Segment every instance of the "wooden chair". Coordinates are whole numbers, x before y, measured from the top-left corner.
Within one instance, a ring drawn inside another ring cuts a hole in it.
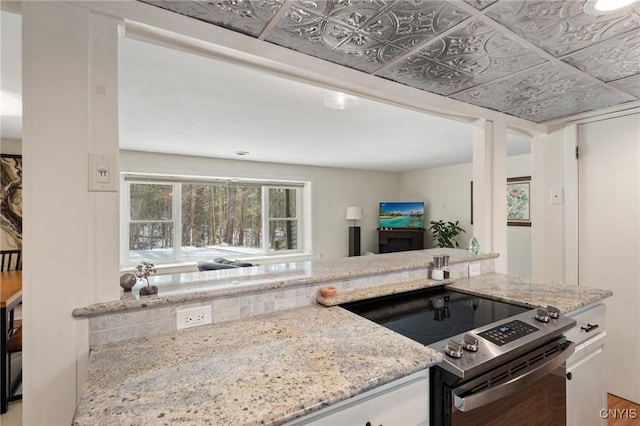
[[[14,322],[12,310],[8,321],[11,327],[8,333],[7,347],[8,359],[7,358],[10,389],[9,401],[21,399],[21,395],[15,395],[15,391],[22,380],[22,371],[21,367],[17,374],[11,374],[11,355],[22,351],[22,321],[17,318]],[[22,263],[21,250],[2,250],[0,253],[0,271],[22,270]]]
[[[22,270],[22,265],[21,250],[2,250],[0,253],[1,257],[0,266],[0,272],[4,271],[17,270]]]
[[[22,368],[20,371],[14,378],[11,372],[11,354],[22,352],[22,320],[15,320],[14,325],[7,343],[7,351],[9,355],[8,360],[8,368],[10,384],[10,395],[9,400],[11,401],[21,399],[22,395],[14,393],[22,381]]]

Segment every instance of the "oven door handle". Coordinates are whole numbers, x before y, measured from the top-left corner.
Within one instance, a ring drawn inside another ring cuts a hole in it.
[[[549,358],[546,362],[528,370],[510,380],[478,393],[462,397],[461,394],[465,394],[469,389],[465,385],[461,386],[452,390],[453,398],[453,404],[456,409],[465,412],[481,407],[506,396],[523,391],[531,384],[552,372],[559,367],[574,353],[575,347],[575,343],[567,341],[565,347],[553,357]]]

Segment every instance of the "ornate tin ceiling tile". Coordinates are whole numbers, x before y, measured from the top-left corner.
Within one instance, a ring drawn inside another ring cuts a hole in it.
[[[470,16],[467,12],[461,10],[446,2],[434,1],[427,2],[414,0],[415,1],[401,1],[394,4],[378,18],[388,23],[390,30],[386,34],[386,40],[402,48],[409,50],[447,30]]]
[[[466,3],[470,5],[479,10],[482,10],[488,6],[496,2],[498,0],[464,0],[465,2]]]
[[[344,54],[333,50],[338,44],[346,42],[355,32],[341,25],[326,20],[316,15],[311,14],[297,8],[291,8],[286,15],[268,35],[266,41],[300,52],[336,63],[344,62]]]
[[[545,62],[544,58],[526,49],[520,44],[485,24],[480,20],[473,20],[465,27],[455,31],[425,48],[419,54],[448,67],[473,76],[474,84],[487,82],[530,67]]]
[[[372,37],[369,32],[350,28],[334,21],[326,19],[315,13],[310,13],[307,9],[294,6],[269,34],[266,39],[267,41],[329,61],[363,71],[371,72],[403,53],[400,49],[389,44],[380,41]]]
[[[140,0],[143,2],[169,10],[177,13],[253,36],[258,36],[280,8],[284,0],[262,0],[258,1],[244,0],[186,1]]]
[[[589,74],[606,82],[616,80],[636,74],[640,74],[640,31],[635,30],[628,33],[584,49],[563,59],[564,61]]]
[[[608,39],[640,27],[640,18],[636,14],[626,11],[608,15],[594,16],[583,13],[582,8],[582,2],[574,1],[561,2],[557,1],[511,1],[502,3],[496,8],[490,11],[487,15],[539,47],[557,57],[571,53],[597,42]]]
[[[360,8],[380,10],[384,8],[394,1],[378,0],[299,0],[295,0],[295,6],[306,10],[326,18],[343,14],[345,10],[351,10]]]
[[[611,82],[611,85],[632,95],[639,99],[640,99],[640,74],[636,74],[636,75],[619,80]]]
[[[629,101],[640,96],[640,5],[610,15],[592,16],[582,12],[583,1],[534,0],[463,0],[467,5],[486,12],[469,13],[470,8],[460,1],[410,0],[223,0],[195,1],[139,0],[146,3],[254,37],[264,36],[265,40],[301,53],[385,78],[413,87],[540,122]],[[261,34],[285,2],[290,7],[267,34]],[[560,66],[536,49],[530,49],[529,42],[564,61],[566,66]],[[612,86],[592,85],[592,76]],[[411,56],[396,60],[411,51]]]
[[[366,40],[362,41],[361,34],[353,37],[346,43],[336,48],[335,50],[344,54],[339,63],[352,68],[371,73],[404,53],[404,51],[393,45],[386,43],[371,43]]]
[[[539,123],[567,116],[608,107],[614,105],[621,104],[627,101],[624,97],[616,93],[605,87],[595,85],[580,90],[526,105],[522,107],[506,111],[506,113],[522,118]]]
[[[516,108],[526,102],[533,102],[557,96],[587,87],[593,84],[578,73],[549,62],[530,69],[519,74],[492,82],[455,94],[451,98],[500,111]]]
[[[501,3],[486,14],[487,16],[507,27],[518,34],[528,39],[538,33],[561,22],[565,19],[580,12],[573,7],[576,2],[556,1],[518,1],[499,2]]]
[[[406,58],[398,64],[384,71],[379,75],[388,79],[445,96],[459,91],[474,85],[472,76],[461,71],[433,61],[421,56],[411,56]]]

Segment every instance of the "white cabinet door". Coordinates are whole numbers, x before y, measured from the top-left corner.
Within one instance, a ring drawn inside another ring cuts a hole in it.
[[[567,361],[567,426],[605,426],[607,421],[602,418],[602,410],[607,408],[606,383],[605,385],[606,363],[604,349],[604,344],[606,333],[602,333],[597,337],[586,342],[582,348],[579,346],[577,352]]]
[[[640,259],[640,193],[637,186],[640,181],[640,143],[640,113],[623,116],[579,125],[579,144],[580,150],[579,169],[579,282],[584,285],[613,290],[613,296],[606,300],[608,329],[607,352],[607,388],[608,392],[640,404],[640,300],[640,271],[638,259]]]
[[[382,426],[428,426],[429,411],[428,370],[425,371],[408,377],[365,393],[351,399],[327,408],[319,412],[293,422],[292,425],[332,426]]]

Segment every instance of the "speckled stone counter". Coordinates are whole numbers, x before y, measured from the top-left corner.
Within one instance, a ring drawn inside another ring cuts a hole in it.
[[[213,424],[218,425],[281,424],[426,368],[440,361],[440,355],[434,351],[338,307],[310,306],[153,336],[97,346],[90,353],[88,377],[74,420],[73,425],[180,425]]]
[[[326,306],[334,306],[350,302],[391,295],[425,288],[441,286],[452,283],[452,279],[441,280],[424,279],[377,287],[367,289],[342,292],[338,292],[334,295],[329,297],[323,297],[319,292],[316,298],[317,303]]]
[[[490,273],[477,276],[458,279],[452,284],[448,288],[476,295],[485,296],[497,300],[529,307],[545,307],[549,305],[555,306],[563,312],[569,312],[611,296],[611,291],[598,289],[581,285],[571,285],[554,282],[533,281],[528,279],[496,273]]]
[[[411,374],[441,361],[441,354],[337,306],[327,307],[316,305],[287,310],[184,330],[93,346],[90,355],[88,376],[73,425],[101,425],[124,424],[136,425],[227,424],[282,424]],[[447,285],[452,289],[530,307],[554,305],[566,313],[611,296],[612,292],[588,287],[536,281],[495,273],[489,273],[470,278],[460,278]],[[336,294],[329,305],[447,283],[442,281],[419,280]]]
[[[243,268],[158,275],[150,277],[150,284],[159,287],[158,296],[139,298],[139,286],[134,287],[133,296],[119,300],[100,303],[74,309],[72,315],[79,318],[108,313],[196,301],[212,297],[222,297],[304,285],[373,276],[430,267],[432,258],[435,254],[445,254],[450,256],[449,265],[495,259],[500,255],[493,253],[471,255],[467,250],[439,248],[333,259],[275,264]]]

